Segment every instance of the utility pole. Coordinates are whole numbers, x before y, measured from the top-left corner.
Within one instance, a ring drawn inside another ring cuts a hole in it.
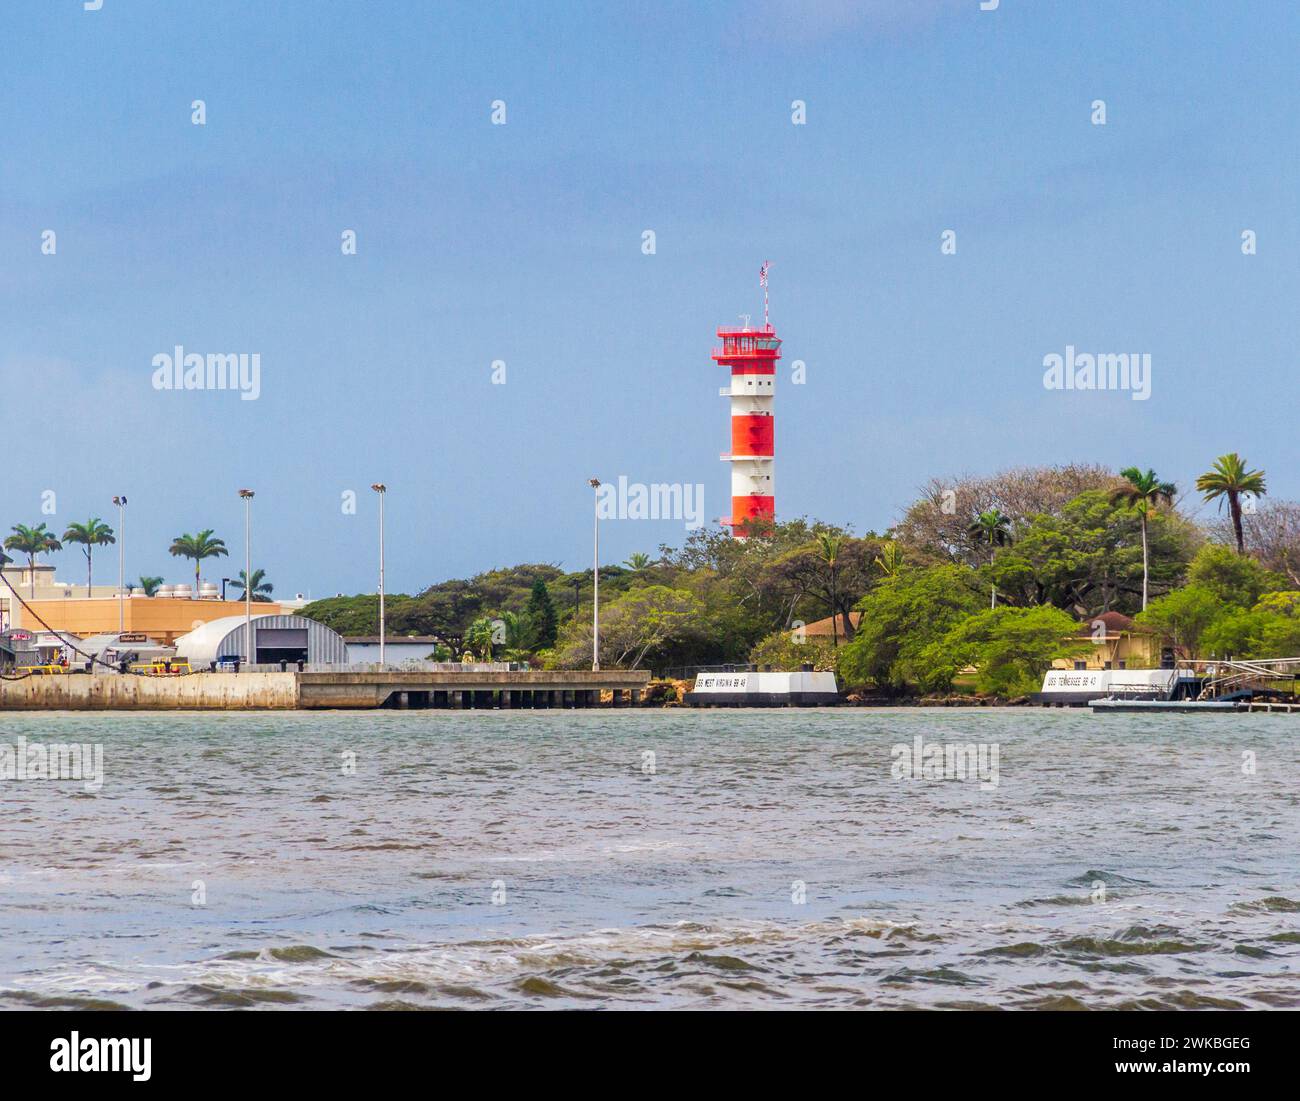
[[[126,495],[117,495],[112,498],[113,504],[117,506],[119,514],[119,521],[117,535],[119,550],[119,577],[118,592],[119,614],[119,635],[124,632],[124,512],[127,501]]]
[[[379,578],[378,587],[379,609],[379,664],[383,667],[385,663],[385,637],[386,633],[385,612],[385,580],[384,519],[384,505],[386,490],[386,485],[382,483],[375,483],[370,486],[379,495]]]
[[[246,536],[245,541],[246,561],[244,581],[246,616],[244,643],[246,651],[245,656],[245,663],[251,665],[255,662],[255,647],[253,643],[251,624],[252,573],[251,566],[251,502],[255,494],[251,489],[239,489],[239,496],[244,500]]]
[[[599,654],[599,496],[600,480],[593,478],[588,482],[596,492],[594,496],[593,529],[593,633],[592,672],[600,671]]]

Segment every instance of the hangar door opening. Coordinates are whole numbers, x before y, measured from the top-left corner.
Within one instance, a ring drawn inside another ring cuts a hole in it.
[[[256,664],[272,664],[284,661],[292,663],[308,660],[308,632],[306,628],[259,628],[254,621],[257,657]]]

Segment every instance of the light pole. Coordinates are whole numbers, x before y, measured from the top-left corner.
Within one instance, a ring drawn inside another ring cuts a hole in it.
[[[245,650],[245,662],[250,665],[254,664],[255,652],[251,630],[251,607],[252,585],[251,556],[251,501],[255,495],[253,490],[244,488],[238,491],[245,504],[245,552],[246,564],[244,574],[244,582],[246,618],[244,642]]]
[[[386,490],[386,485],[382,483],[375,483],[370,486],[379,496],[379,581],[378,586],[379,608],[379,664],[383,667],[385,663],[385,636],[386,632],[385,615],[385,586],[384,571],[385,563],[384,540],[384,505]]]
[[[593,631],[592,672],[600,671],[599,656],[599,496],[598,490],[601,484],[597,478],[592,478],[588,482],[596,492],[594,496],[593,531]]]
[[[112,502],[119,510],[119,521],[117,535],[117,540],[119,548],[119,577],[118,592],[119,614],[119,636],[124,630],[124,510],[127,503],[127,498],[124,494],[112,497]]]

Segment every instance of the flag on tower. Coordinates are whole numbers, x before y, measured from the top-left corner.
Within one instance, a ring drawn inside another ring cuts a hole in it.
[[[766,288],[768,285],[768,272],[770,265],[770,261],[764,261],[760,269],[760,283],[761,287]]]

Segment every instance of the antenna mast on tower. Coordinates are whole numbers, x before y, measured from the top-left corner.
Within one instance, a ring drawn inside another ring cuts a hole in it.
[[[760,284],[763,290],[764,298],[764,320],[765,328],[770,328],[770,317],[768,291],[768,274],[770,267],[770,261],[764,261],[760,269]]]

